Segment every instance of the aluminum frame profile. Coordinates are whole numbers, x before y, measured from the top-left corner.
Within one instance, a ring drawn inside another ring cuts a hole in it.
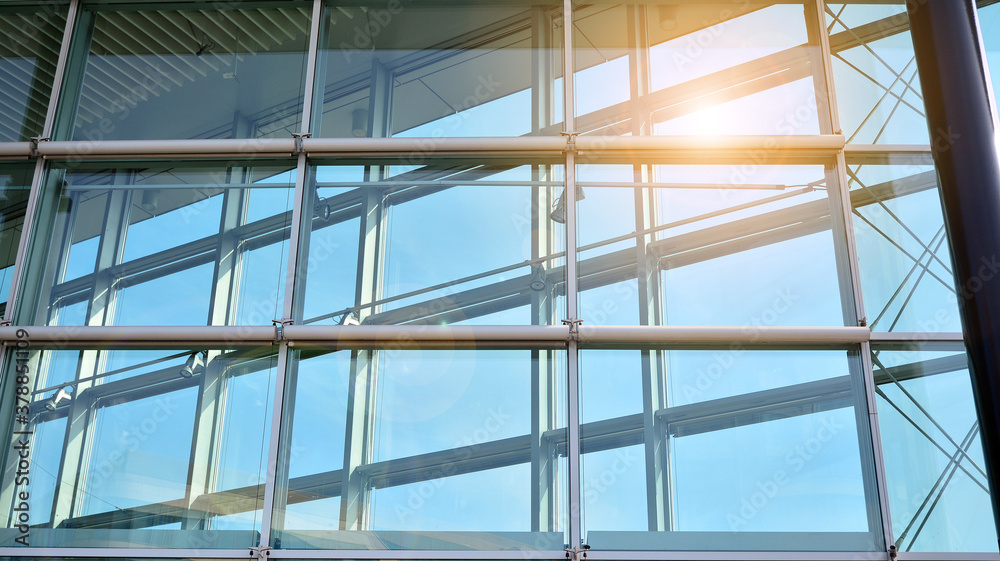
[[[421,347],[425,344],[455,344],[468,343],[485,346],[514,343],[532,348],[559,348],[576,339],[583,348],[597,348],[611,344],[630,345],[653,345],[659,348],[690,348],[693,344],[716,347],[736,344],[750,348],[785,347],[812,348],[841,347],[863,343],[872,339],[872,333],[865,327],[791,327],[763,326],[750,328],[690,326],[580,326],[576,335],[568,326],[486,326],[370,325],[350,326],[288,325],[283,328],[283,337],[277,338],[275,328],[262,326],[92,326],[85,329],[69,326],[0,326],[0,341],[10,345],[27,338],[36,347],[69,346],[80,348],[180,348],[203,345],[242,347],[266,345],[284,340],[294,346],[368,348]]]
[[[845,138],[838,134],[814,135],[754,135],[733,137],[703,136],[611,137],[574,136],[575,149],[586,153],[589,158],[600,156],[629,156],[674,159],[684,161],[694,158],[729,159],[752,157],[757,161],[781,157],[784,162],[790,157],[819,159],[834,156],[845,147]],[[393,157],[502,155],[559,156],[569,149],[569,138],[557,136],[533,137],[408,138],[301,138],[301,150],[313,158],[348,156]],[[43,141],[38,144],[37,156],[50,159],[158,159],[279,158],[293,156],[300,152],[295,139],[221,139],[102,141]],[[33,145],[29,143],[0,143],[0,158],[24,159],[33,156]]]
[[[735,551],[659,552],[637,551],[589,550],[587,558],[599,561],[853,561],[886,561],[886,553],[848,551],[842,552],[784,551],[762,552]],[[270,549],[266,557],[277,559],[353,559],[380,560],[390,556],[394,559],[416,560],[430,558],[457,561],[489,560],[506,561],[512,558],[546,560],[563,551],[433,551],[393,550],[390,555],[383,551],[363,550],[290,550]],[[131,558],[248,559],[247,549],[225,550],[142,548],[138,549],[86,548],[38,548],[0,548],[0,556],[61,559],[72,558]],[[898,561],[998,561],[1000,554],[984,553],[950,553],[944,554],[899,552],[897,556]]]

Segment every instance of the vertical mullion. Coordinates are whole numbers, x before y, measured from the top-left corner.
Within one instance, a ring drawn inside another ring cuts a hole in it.
[[[285,341],[281,341],[279,352],[273,407],[271,430],[268,447],[268,468],[266,473],[264,502],[262,510],[261,540],[259,545],[264,547],[270,544],[270,526],[273,519],[274,504],[278,470],[278,454],[282,423],[282,411],[285,398],[285,382],[287,375],[288,349]],[[295,300],[295,279],[299,262],[300,238],[306,238],[308,233],[303,231],[303,210],[307,165],[307,159],[305,153],[299,153],[296,171],[296,183],[291,225],[289,231],[289,253],[286,273],[285,296],[280,321],[284,322],[292,317],[293,307]],[[283,466],[282,472],[287,473]]]
[[[303,110],[300,123],[300,127],[303,132],[311,132],[311,117],[315,91],[316,67],[320,31],[323,18],[323,0],[314,0],[310,25],[310,36],[307,53],[305,74],[303,88],[304,93]]]
[[[568,433],[567,452],[569,469],[568,478],[569,512],[569,548],[579,548],[582,544],[581,464],[580,445],[578,343],[572,337],[567,344],[567,381]],[[566,184],[564,188],[566,207],[565,237],[566,241],[566,307],[568,319],[574,321],[578,319],[577,303],[578,299],[577,269],[575,152],[568,149],[565,154],[565,174]],[[573,46],[573,0],[563,0],[564,60],[564,114],[565,130],[571,143],[575,134],[575,99],[574,74],[575,66]]]
[[[669,450],[666,431],[662,430],[654,413],[668,406],[665,386],[664,351],[660,350],[640,350],[643,401],[643,438],[647,511],[647,527],[649,531],[671,530],[674,524],[669,476]],[[641,101],[651,92],[651,71],[646,7],[642,5],[631,5],[626,7],[628,39],[632,136],[651,135],[651,113]],[[657,265],[647,259],[647,244],[653,241],[654,235],[646,234],[636,238],[636,259],[640,325],[662,325],[661,306]],[[636,231],[646,231],[655,225],[655,190],[637,187],[633,190]],[[638,185],[652,180],[652,166],[641,164],[633,165],[633,181]]]
[[[53,86],[42,134],[43,137],[50,137],[54,126],[55,115],[65,73],[74,29],[79,12],[82,8],[80,0],[71,0],[68,10],[66,22],[57,64],[53,80]]]
[[[860,366],[866,405],[868,414],[867,421],[874,465],[874,474],[885,545],[892,544],[894,539],[889,508],[886,475],[876,403],[870,343],[863,343],[860,348]],[[860,276],[857,245],[851,218],[853,209],[850,194],[845,155],[842,148],[836,155],[835,170],[828,174],[828,190],[836,189],[840,195],[840,212],[831,212],[831,219],[842,221],[843,234],[846,239],[846,248],[850,279],[853,290],[853,301],[856,318],[865,323],[865,311]],[[831,131],[842,135],[832,64],[832,54],[826,25],[825,0],[814,0],[812,19],[806,12],[807,20],[812,20],[817,32],[823,76],[826,88],[825,92],[817,91],[817,98],[824,92],[826,98],[825,108],[829,113]],[[862,447],[862,459],[867,443],[859,443]],[[818,111],[825,109],[818,104]],[[837,203],[831,198],[831,204]]]
[[[269,547],[271,540],[271,523],[274,517],[275,491],[277,475],[280,468],[283,473],[287,475],[287,465],[278,466],[278,447],[281,434],[285,391],[286,374],[288,370],[289,356],[289,344],[283,340],[279,346],[273,402],[272,416],[267,459],[267,469],[265,475],[265,491],[262,509],[260,535],[260,547]]]
[[[872,359],[872,351],[870,342],[861,343],[861,354],[860,359],[863,369],[865,392],[868,410],[868,423],[871,436],[875,474],[884,537],[886,547],[895,543],[895,539],[890,510],[887,480],[878,414],[877,410],[876,389]]]
[[[300,153],[298,159],[292,217],[290,228],[288,266],[286,272],[286,287],[281,319],[288,320],[294,317],[297,288],[295,280],[298,274],[299,265],[307,260],[309,229],[309,220],[303,220],[304,213],[307,208],[311,210],[312,195],[307,192],[307,158],[305,153]],[[303,113],[301,123],[303,129],[310,127],[310,116],[313,98],[315,74],[314,67],[317,59],[318,37],[322,16],[322,0],[314,0],[313,5],[307,66],[304,87]]]
[[[841,213],[843,217],[847,252],[856,318],[865,318],[856,241],[850,219],[852,208],[846,172],[846,166],[843,148],[836,155],[836,173],[839,185],[828,185],[828,189],[838,188],[840,196]],[[826,92],[817,92],[817,97],[825,94],[831,129],[838,134],[843,134],[837,106],[833,72],[831,61],[832,56],[828,34],[825,30],[825,0],[815,0],[815,24],[819,28],[817,33],[821,51],[821,62]],[[817,111],[823,111],[821,106]]]
[[[563,43],[564,55],[563,60],[564,92],[564,112],[565,132],[574,134],[575,130],[575,59],[573,49],[573,23],[572,0],[563,0],[563,23],[564,39]]]
[[[568,414],[568,445],[569,475],[568,479],[569,493],[569,504],[570,548],[581,547],[582,506],[581,501],[581,471],[580,440],[578,347],[577,340],[571,337],[568,343],[567,371],[568,379],[567,392]],[[566,262],[567,276],[566,280],[567,310],[568,318],[572,321],[578,321],[577,308],[577,282],[576,205],[575,154],[572,150],[565,153],[566,199]]]
[[[295,189],[293,199],[292,219],[289,230],[289,247],[284,300],[280,321],[291,320],[299,291],[296,280],[300,263],[306,262],[310,221],[303,219],[305,203],[312,200],[306,191],[308,161],[305,153],[299,153],[297,162]],[[285,384],[289,369],[289,349],[286,341],[281,341],[278,356],[270,435],[267,456],[267,470],[265,474],[265,490],[261,521],[260,546],[267,547],[271,541],[271,525],[274,518],[275,496],[279,467],[278,455],[285,399]],[[322,20],[323,0],[313,0],[310,34],[303,88],[303,111],[300,121],[300,128],[305,132],[309,132],[311,121],[319,32]],[[287,478],[287,465],[281,465],[282,475]]]
[[[553,532],[558,529],[560,508],[558,497],[558,458],[551,442],[545,435],[547,431],[558,428],[560,424],[557,408],[558,369],[555,350],[531,350],[531,357],[531,532]],[[554,124],[554,96],[555,62],[551,54],[555,41],[554,30],[548,9],[542,6],[531,6],[532,75],[532,130],[536,132]],[[531,189],[531,244],[532,274],[546,275],[540,260],[555,253],[556,230],[548,215],[552,205],[552,188],[533,185]],[[546,278],[544,289],[531,291],[531,315],[533,325],[548,325],[558,320],[555,289]],[[532,170],[532,181],[548,181],[552,179],[552,168],[547,165],[533,165]]]

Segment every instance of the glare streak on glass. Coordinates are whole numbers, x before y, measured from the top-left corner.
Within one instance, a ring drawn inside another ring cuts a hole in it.
[[[819,45],[809,38],[804,10],[811,9],[809,3],[770,4],[753,2],[714,2],[668,3],[641,1],[615,4],[579,2],[575,15],[576,90],[577,124],[582,134],[629,135],[819,134],[820,117],[813,77],[818,67]]]

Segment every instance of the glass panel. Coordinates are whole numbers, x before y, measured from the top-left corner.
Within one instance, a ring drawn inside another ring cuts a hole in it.
[[[843,270],[846,266],[844,234],[839,224],[840,201],[829,169],[816,165],[782,166],[688,165],[580,165],[578,171],[580,315],[589,324],[784,326],[845,325],[845,305],[852,297]]]
[[[0,142],[26,141],[33,137],[41,136],[52,90],[54,74],[66,23],[66,5],[58,2],[45,2],[32,7],[0,8],[0,73],[0,133]]]
[[[12,164],[0,163],[0,315],[4,314],[13,279],[14,266],[20,241],[35,164]]]
[[[848,143],[865,144],[929,144],[929,139],[923,101],[905,4],[902,0],[883,0],[863,3],[826,3],[826,23],[829,28],[834,76],[841,124]]]
[[[306,323],[421,324],[559,324],[564,300],[564,227],[548,217],[563,183],[562,166],[551,164],[523,165],[502,163],[481,164],[439,161],[427,166],[397,166],[389,162],[367,162],[363,165],[321,166],[316,170],[314,216],[305,271],[303,314]]]
[[[819,134],[826,118],[819,115],[827,110],[817,106],[817,85],[825,93],[819,62],[820,53],[814,7],[808,3],[718,2],[671,2],[651,0],[613,3],[575,2],[576,108],[578,129],[586,134],[616,135]]]
[[[997,552],[997,541],[981,442],[966,355],[961,345],[922,344],[906,349],[876,347],[873,351],[879,419],[893,529],[898,549],[903,552]]]
[[[223,351],[209,349],[186,351],[99,350],[62,351],[31,348],[29,327],[19,348],[10,353],[3,394],[15,409],[5,425],[10,439],[5,453],[1,497],[6,510],[0,544],[60,547],[113,547],[244,548],[258,544],[272,393],[277,358],[272,348]]]
[[[217,163],[153,164],[116,169],[96,164],[66,168],[57,164],[49,173],[41,214],[44,218],[32,250],[35,267],[25,285],[34,289],[39,300],[33,323],[69,325],[217,325],[247,324],[270,325],[274,318],[281,317],[295,171],[291,163],[255,162],[242,165],[234,162],[223,168]]]
[[[318,84],[322,84],[315,127],[321,137],[368,137],[407,136],[426,137],[556,135],[562,130],[562,57],[561,2],[549,0],[458,3],[439,0],[416,3],[392,0],[371,5],[338,5],[327,8],[325,42],[321,45]]]
[[[853,159],[847,162],[853,209],[853,220],[868,324],[874,331],[932,333],[962,331],[953,274],[935,170],[928,154],[925,158],[906,161]]]
[[[160,9],[99,10],[85,13],[81,18],[89,37],[76,36],[90,42],[88,51],[78,48],[71,63],[84,70],[72,78],[66,99],[73,110],[62,116],[56,139],[91,140],[289,137],[292,132],[299,132],[311,3],[282,2],[280,7],[242,7],[238,9],[220,3],[164,6]]]
[[[735,346],[712,351],[590,350],[581,351],[581,433],[584,542],[594,548],[616,550],[877,551],[883,549],[873,462],[858,353],[839,351],[757,351]]]
[[[565,354],[554,351],[393,350],[377,351],[297,351],[290,373],[282,451],[288,466],[287,480],[279,480],[273,546],[290,549],[562,550],[566,539],[566,442]]]

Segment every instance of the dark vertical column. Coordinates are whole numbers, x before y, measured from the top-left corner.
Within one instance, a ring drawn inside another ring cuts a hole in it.
[[[912,35],[927,114],[933,153],[941,186],[941,193],[959,297],[959,302],[972,376],[995,518],[1000,521],[1000,346],[1000,178],[995,135],[983,69],[973,0],[908,0]]]

